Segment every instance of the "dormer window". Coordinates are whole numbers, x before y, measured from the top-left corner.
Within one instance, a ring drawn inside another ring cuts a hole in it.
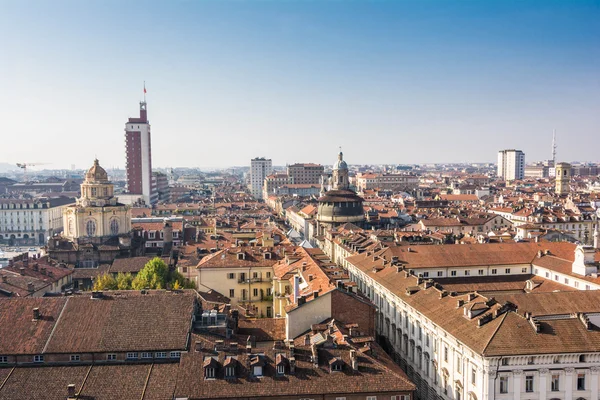
[[[277,366],[277,374],[280,375],[284,375],[285,373],[285,367],[283,363],[282,363]]]
[[[263,375],[264,360],[260,356],[256,356],[252,358],[251,362],[252,374],[257,377],[262,377]]]
[[[204,378],[207,379],[214,379],[216,376],[216,371],[218,364],[217,360],[211,357],[207,357],[209,358],[206,358],[203,364],[204,368]]]
[[[235,376],[235,369],[233,366],[229,366],[225,368],[225,377],[228,378],[234,378]]]
[[[208,379],[214,379],[215,377],[215,368],[212,368],[210,367],[205,369],[205,378]]]
[[[241,253],[237,253],[237,259],[240,260],[244,260],[245,258],[245,253],[243,252],[239,252]]]
[[[336,358],[331,359],[329,363],[330,365],[330,371],[333,372],[338,372],[342,371],[343,367],[343,361],[340,359],[336,357]]]

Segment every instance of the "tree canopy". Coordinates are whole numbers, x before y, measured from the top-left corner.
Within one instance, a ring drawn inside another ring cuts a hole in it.
[[[169,287],[175,289],[187,288],[185,289],[195,288],[195,284],[176,271],[170,271],[168,265],[159,257],[155,257],[149,261],[134,278],[131,273],[118,273],[116,277],[109,273],[105,273],[97,277],[94,282],[93,290],[128,290],[157,289],[163,289]]]

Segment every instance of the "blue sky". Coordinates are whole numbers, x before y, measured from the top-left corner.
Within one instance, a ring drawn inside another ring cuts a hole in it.
[[[124,166],[124,124],[128,116],[136,116],[145,79],[153,140],[153,165],[160,167],[175,166],[210,167],[248,164],[251,157],[267,156],[277,164],[297,162],[333,163],[340,144],[350,163],[402,163],[494,161],[499,148],[522,148],[529,162],[550,157],[552,130],[557,129],[559,160],[600,160],[600,1],[433,1],[343,1],[293,0],[229,1],[0,1],[0,162],[51,162],[53,167],[87,167],[96,155],[105,166]]]

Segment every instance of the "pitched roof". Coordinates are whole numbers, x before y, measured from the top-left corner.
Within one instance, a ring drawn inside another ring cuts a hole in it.
[[[381,348],[377,347],[373,355],[357,352],[359,369],[357,372],[352,371],[349,350],[354,347],[347,345],[340,345],[336,348],[318,348],[319,365],[316,369],[310,359],[311,349],[297,345],[294,354],[296,365],[295,374],[290,374],[288,368],[283,376],[277,374],[275,366],[278,353],[290,360],[289,349],[259,349],[264,355],[259,357],[264,364],[262,378],[254,377],[248,367],[257,355],[240,352],[192,352],[182,355],[180,371],[178,377],[175,397],[187,397],[194,399],[265,397],[279,398],[283,396],[292,396],[297,397],[333,394],[370,393],[382,393],[405,394],[414,390],[414,386],[399,367],[393,363]],[[206,357],[214,357],[219,366],[216,372],[216,379],[205,380],[200,372]],[[232,379],[224,379],[224,362],[233,354],[237,355],[236,377]],[[343,371],[330,373],[329,361],[335,357],[343,363]],[[209,343],[205,348],[213,348]]]
[[[132,291],[130,292],[105,292],[102,299],[93,299],[87,296],[77,296],[69,297],[58,323],[45,349],[45,353],[67,353],[121,351],[141,351],[185,349],[195,302],[195,296],[192,291],[172,292],[156,292],[144,295]]]
[[[0,346],[0,354],[6,355],[13,354],[41,354],[48,340],[66,302],[68,298],[28,298],[16,298],[4,299],[0,301]],[[41,316],[40,320],[33,321],[33,308],[38,308]]]

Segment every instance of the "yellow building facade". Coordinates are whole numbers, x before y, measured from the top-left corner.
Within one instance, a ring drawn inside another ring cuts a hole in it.
[[[65,207],[63,214],[64,237],[70,239],[85,237],[110,237],[129,233],[131,229],[131,210],[129,206],[119,203],[114,195],[114,186],[108,179],[108,175],[96,159],[93,166],[87,172],[84,181],[81,185],[81,196],[74,205]]]

